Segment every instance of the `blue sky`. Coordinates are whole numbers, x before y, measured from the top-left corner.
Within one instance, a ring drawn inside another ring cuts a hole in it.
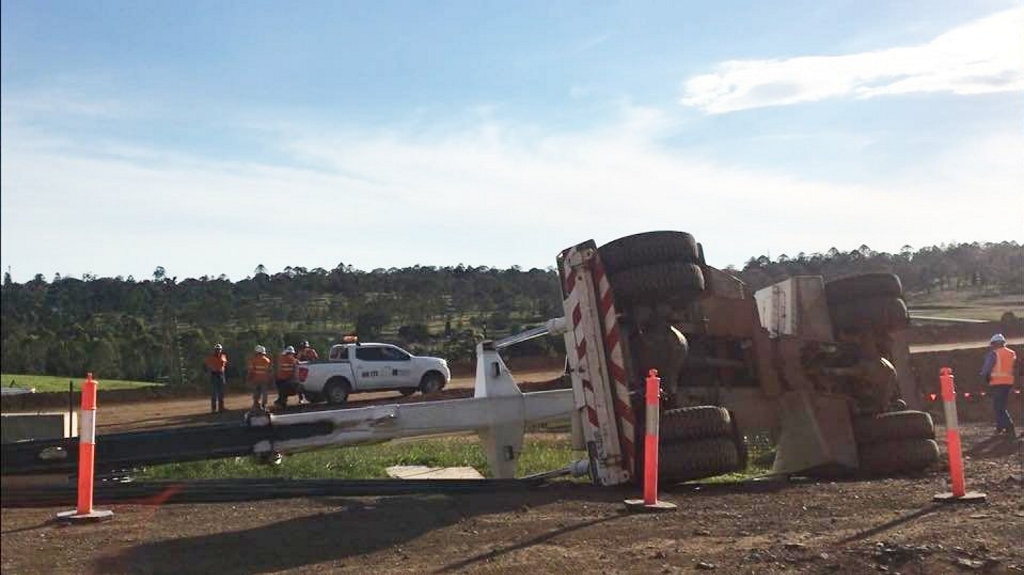
[[[419,264],[548,267],[562,248],[589,238],[601,242],[652,228],[694,232],[713,266],[741,265],[748,257],[869,247],[887,251],[960,241],[1024,241],[1024,7],[1018,2],[775,2],[622,2],[56,2],[2,1],[2,150],[0,172],[0,266],[20,282],[39,274],[149,277],[157,265],[178,278],[225,274],[239,280],[263,263],[272,273],[289,266],[334,268],[340,261],[365,270]]]

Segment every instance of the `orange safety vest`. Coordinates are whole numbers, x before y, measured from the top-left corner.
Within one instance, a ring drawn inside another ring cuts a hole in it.
[[[217,373],[223,373],[225,370],[228,362],[226,354],[222,353],[213,353],[205,358],[204,363],[206,367],[210,372]]]
[[[262,354],[255,354],[249,361],[247,375],[246,379],[248,383],[256,385],[270,383],[271,362],[270,358]]]
[[[990,385],[1012,385],[1014,380],[1013,370],[1016,359],[1016,353],[1011,349],[1004,347],[999,347],[994,350],[995,356],[995,363],[991,372],[989,380]]]
[[[315,349],[311,347],[307,347],[299,351],[298,356],[299,361],[310,361],[318,359],[318,354]]]
[[[298,361],[294,354],[286,354],[288,353],[278,356],[276,378],[279,381],[291,379],[294,372],[295,366]]]

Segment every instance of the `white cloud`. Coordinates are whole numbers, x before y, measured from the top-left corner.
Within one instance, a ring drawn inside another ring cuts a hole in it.
[[[587,132],[558,133],[482,119],[474,128],[445,131],[374,131],[333,134],[292,128],[282,135],[282,160],[292,166],[220,161],[112,144],[101,147],[43,138],[17,122],[5,122],[3,134],[0,265],[14,267],[16,281],[26,281],[34,272],[146,276],[159,264],[176,277],[227,274],[237,280],[261,263],[274,272],[289,266],[333,268],[340,260],[363,269],[409,265],[550,266],[559,249],[591,237],[601,244],[618,236],[650,229],[684,229],[704,243],[711,264],[724,266],[770,250],[772,254],[851,249],[865,243],[875,249],[892,251],[907,243],[916,246],[959,239],[972,241],[1019,239],[1024,207],[1014,194],[1024,180],[1020,136],[962,142],[936,165],[923,162],[915,180],[867,186],[812,180],[785,173],[745,170],[697,159],[659,145],[659,138],[673,121],[654,109],[626,108],[617,123]],[[1002,197],[1004,218],[993,221],[986,199]],[[956,214],[956,228],[935,225],[941,214]]]
[[[938,92],[966,95],[1018,91],[1024,90],[1024,8],[1016,8],[989,16],[953,29],[922,45],[899,47],[869,52],[836,56],[806,56],[784,59],[727,61],[719,64],[713,73],[695,76],[685,82],[682,104],[715,114],[769,106],[788,105],[837,97],[867,98],[911,93]]]

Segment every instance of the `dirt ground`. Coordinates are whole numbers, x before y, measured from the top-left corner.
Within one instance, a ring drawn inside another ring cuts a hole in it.
[[[114,519],[101,524],[64,526],[52,521],[61,508],[3,509],[0,515],[0,572],[5,573],[442,573],[543,573],[582,570],[600,573],[684,573],[702,571],[725,573],[1024,573],[1024,486],[1021,482],[1024,441],[990,437],[989,424],[965,424],[964,431],[968,489],[987,493],[987,501],[979,504],[935,504],[932,496],[949,490],[947,471],[938,468],[918,477],[864,481],[762,481],[740,485],[690,484],[663,489],[661,498],[679,505],[676,512],[652,515],[626,513],[621,500],[639,496],[636,489],[611,489],[559,481],[531,491],[513,493],[298,499],[213,504],[113,505]],[[207,398],[188,398],[103,406],[98,417],[99,434],[160,426],[229,421],[242,415],[250,400],[243,394],[228,397],[228,413],[211,416]],[[557,376],[560,369],[516,373],[520,382],[541,382]],[[471,394],[472,378],[456,378],[446,396]],[[353,404],[395,400],[397,393],[353,397]],[[939,429],[939,444],[945,447],[944,432]]]
[[[251,395],[246,393],[229,393],[225,399],[226,412],[211,415],[209,399],[196,397],[157,400],[135,403],[120,403],[101,406],[97,416],[97,434],[133,431],[158,427],[238,421],[252,404]],[[354,407],[361,404],[416,401],[423,399],[420,393],[404,399],[398,392],[379,392],[351,395],[350,405]],[[553,380],[562,374],[563,369],[559,363],[557,367],[528,370],[516,374],[517,382],[526,387],[535,382],[545,382]],[[475,378],[471,376],[453,377],[437,398],[471,397]],[[304,404],[299,408],[295,397],[290,397],[288,411],[319,409],[327,409],[326,403],[315,406]],[[276,398],[276,391],[268,397],[271,402]]]
[[[116,517],[106,523],[65,527],[52,521],[59,508],[2,510],[2,573],[392,573],[548,573],[581,570],[603,573],[680,573],[700,571],[727,573],[1024,573],[1024,490],[1020,481],[1024,441],[989,437],[989,426],[969,425],[964,429],[968,489],[987,493],[985,504],[933,504],[932,495],[948,491],[946,471],[935,470],[920,477],[846,482],[768,481],[742,485],[691,484],[664,489],[661,498],[679,505],[676,512],[653,515],[625,513],[622,499],[639,495],[633,490],[600,488],[584,484],[557,483],[522,493],[302,499],[216,504],[112,505]]]

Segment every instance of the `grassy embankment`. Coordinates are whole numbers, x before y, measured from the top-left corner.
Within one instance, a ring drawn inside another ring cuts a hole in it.
[[[979,289],[966,289],[958,291],[934,291],[930,294],[920,293],[907,294],[906,299],[912,315],[997,321],[1007,312],[1012,312],[1018,317],[1024,317],[1024,295],[1018,294],[996,295]]]
[[[0,382],[4,386],[8,386],[24,388],[33,388],[38,392],[67,392],[69,381],[74,382],[74,387],[76,391],[80,390],[84,378],[15,374],[2,373],[0,377]],[[99,379],[98,390],[126,389],[162,385],[157,383],[149,382]]]

